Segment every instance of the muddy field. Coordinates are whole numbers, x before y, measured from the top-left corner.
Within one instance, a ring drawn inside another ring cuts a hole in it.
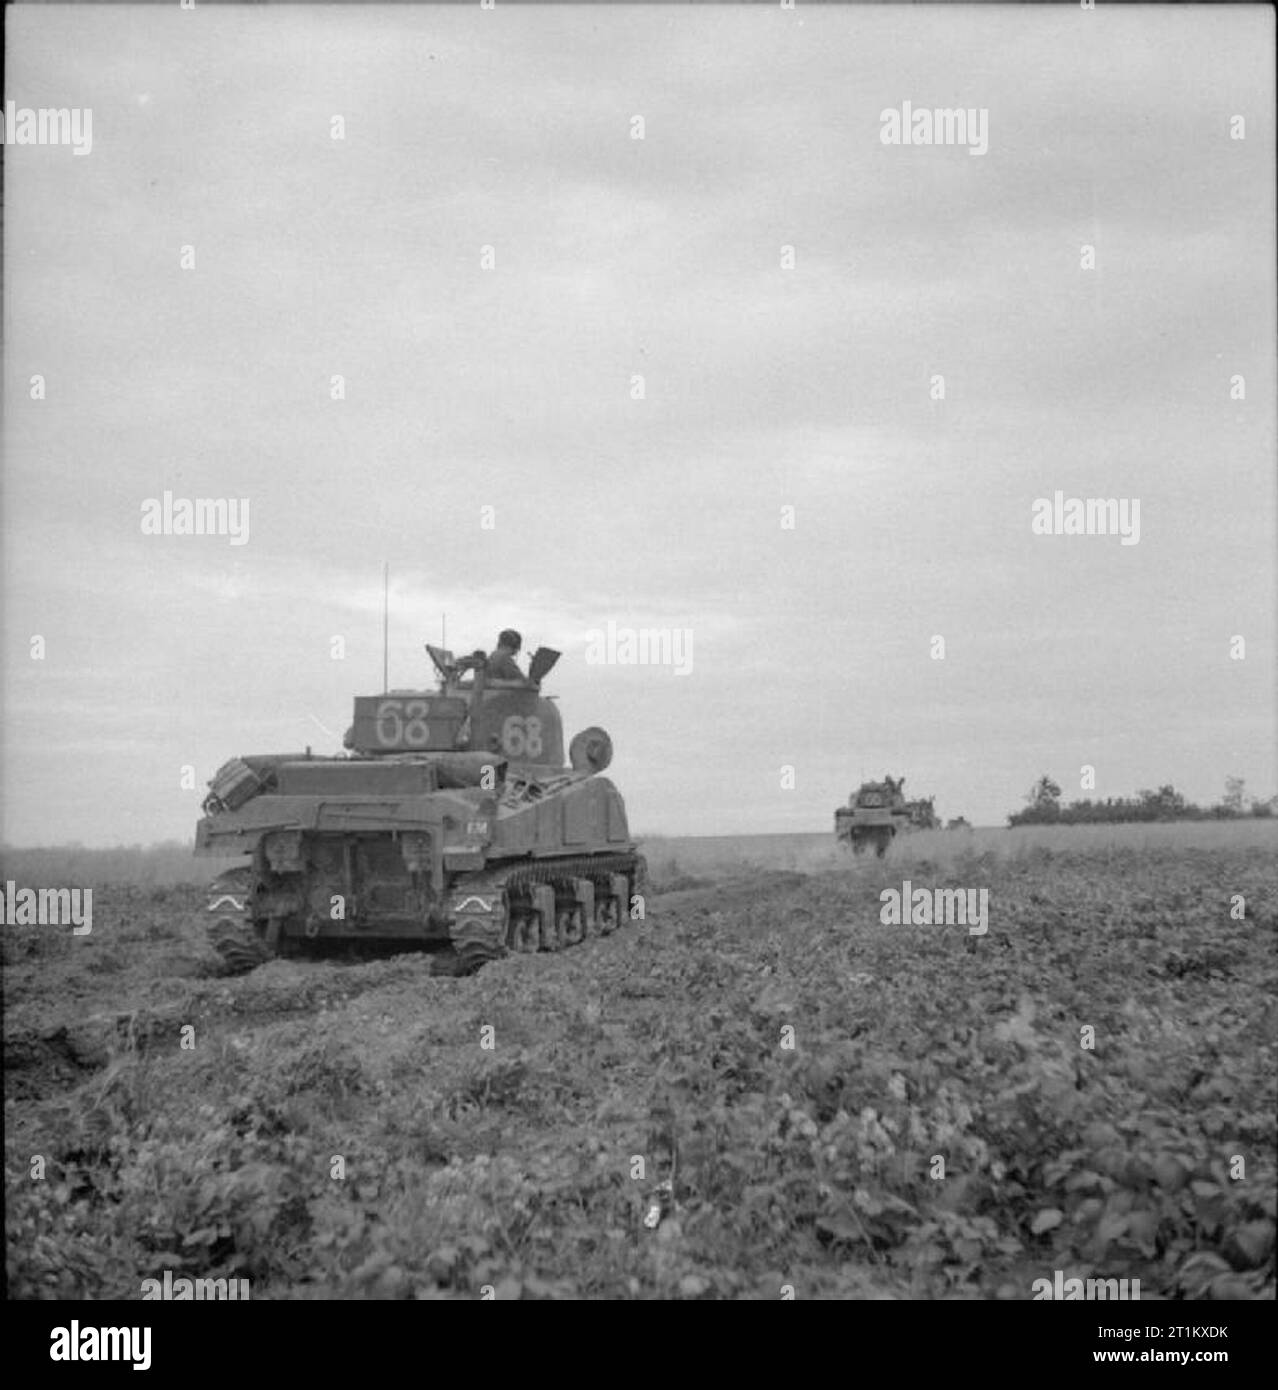
[[[654,885],[641,922],[558,955],[504,960],[467,979],[442,977],[418,954],[365,962],[277,963],[231,978],[205,943],[198,888],[101,885],[89,937],[50,927],[5,929],[5,1031],[7,1273],[11,1297],[139,1298],[143,1279],[243,1277],[260,1298],[738,1298],[1029,1298],[1039,1277],[1140,1278],[1142,1297],[1272,1297],[1275,1202],[1275,859],[1272,827],[1195,844],[1082,838],[1050,844],[922,836],[881,862],[847,861],[822,842],[709,850],[705,842],[650,843]],[[917,886],[988,889],[989,928],[881,924],[879,892]]]

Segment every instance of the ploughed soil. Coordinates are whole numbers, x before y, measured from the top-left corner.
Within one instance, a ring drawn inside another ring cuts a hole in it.
[[[66,927],[5,927],[5,1134],[7,1267],[10,1297],[140,1298],[142,1280],[164,1276],[248,1278],[255,1298],[1030,1298],[1039,1277],[1140,1278],[1142,1297],[1272,1297],[1274,1289],[1277,869],[1265,849],[1035,851],[1012,862],[976,852],[907,869],[914,887],[988,889],[988,927],[883,924],[880,891],[903,886],[899,864],[859,861],[806,873],[742,867],[656,880],[640,921],[559,954],[510,958],[458,979],[420,953],[359,961],[279,961],[230,977],[205,941],[200,889],[103,886],[95,892],[92,934],[75,939]]]

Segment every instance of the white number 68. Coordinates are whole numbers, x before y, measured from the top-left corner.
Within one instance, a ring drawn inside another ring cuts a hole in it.
[[[503,750],[509,757],[516,758],[527,756],[533,758],[539,757],[543,750],[540,719],[535,716],[509,716],[503,723],[501,738]]]

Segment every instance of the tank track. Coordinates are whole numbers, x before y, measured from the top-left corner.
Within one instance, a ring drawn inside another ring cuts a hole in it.
[[[465,972],[508,953],[552,952],[578,945],[593,935],[609,935],[628,919],[629,894],[647,892],[646,862],[640,854],[586,855],[520,864],[481,873],[454,886],[455,894],[499,897],[502,904],[502,945],[453,932],[453,944]],[[225,913],[207,927],[207,938],[231,974],[245,974],[275,957],[279,945],[263,938],[248,918]],[[598,907],[589,914],[577,899],[577,884],[583,880],[606,891],[598,895]],[[628,885],[624,902],[606,890],[623,877]],[[236,896],[244,896],[244,888],[238,883],[224,885]]]
[[[272,954],[247,920],[223,917],[209,925],[207,935],[210,943],[218,953],[231,973],[244,974],[269,960]]]
[[[637,874],[637,880],[642,877],[647,865],[640,854],[592,855],[539,861],[485,874],[485,878],[500,879],[504,886],[509,887],[530,883],[550,883],[561,879],[592,878],[611,873]]]
[[[877,857],[883,858],[900,833],[904,833],[906,827],[897,825],[869,824],[861,823],[836,825],[836,840],[853,854],[859,856],[872,851]]]
[[[272,953],[242,911],[252,885],[252,871],[245,865],[220,873],[206,891],[214,901],[207,910],[219,911],[220,915],[207,925],[206,934],[209,943],[217,952],[230,972],[238,974],[246,973],[269,959]],[[227,910],[227,905],[235,909],[234,913]]]
[[[472,932],[465,924],[455,924],[450,934],[460,957],[469,970],[504,955],[553,952],[579,945],[592,936],[608,936],[628,919],[631,894],[646,892],[646,861],[637,852],[622,854],[574,856],[491,870],[457,886],[456,892],[470,896],[501,895],[500,941],[493,938],[494,927]]]
[[[856,856],[872,850],[876,857],[883,858],[894,841],[898,832],[894,827],[872,827],[855,827],[844,841]]]

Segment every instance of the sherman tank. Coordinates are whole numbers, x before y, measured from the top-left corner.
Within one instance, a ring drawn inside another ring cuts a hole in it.
[[[527,681],[487,677],[483,652],[464,657],[427,645],[439,687],[356,697],[344,755],[242,755],[224,764],[211,781],[197,830],[196,854],[252,856],[214,882],[210,890],[210,939],[231,968],[243,971],[277,955],[316,954],[342,947],[418,946],[449,951],[459,970],[511,953],[554,952],[615,930],[636,913],[645,865],[631,837],[622,797],[603,773],[612,759],[612,742],[603,728],[591,727],[573,737],[565,759],[560,711],[540,685],[561,654],[543,647],[534,655]]]
[[[864,782],[850,795],[846,806],[837,808],[835,814],[835,833],[839,841],[849,846],[856,855],[873,849],[877,856],[882,857],[897,834],[911,827],[916,813],[911,803],[907,802],[903,795],[904,778],[896,779],[886,775],[882,782]]]

